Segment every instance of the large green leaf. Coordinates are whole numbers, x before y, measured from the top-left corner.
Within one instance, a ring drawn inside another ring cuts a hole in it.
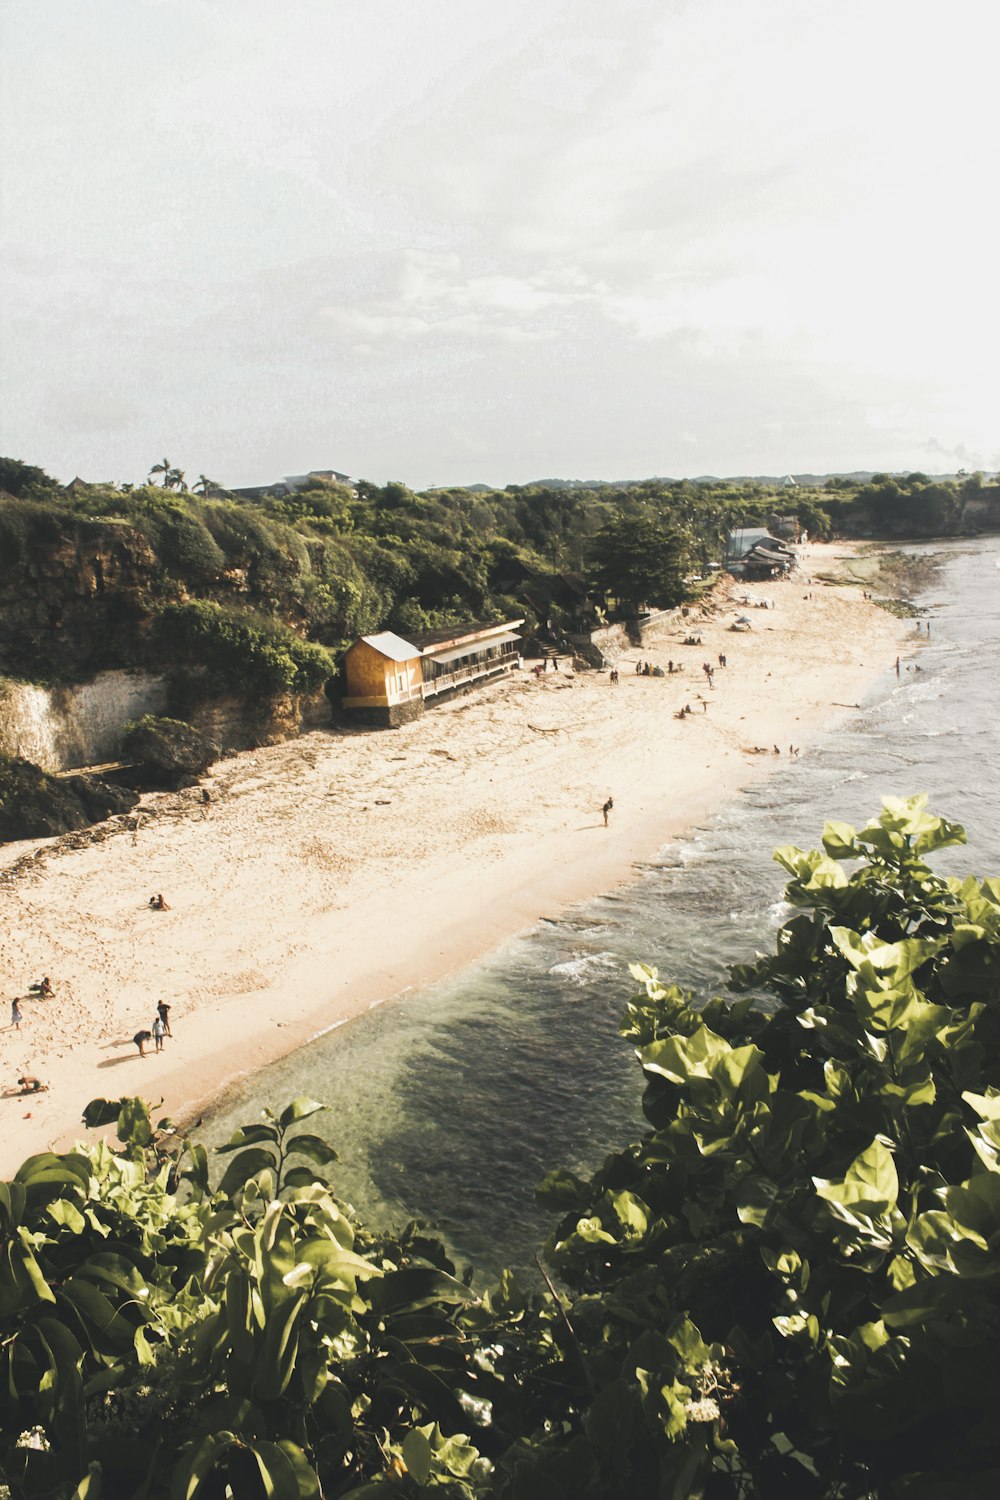
[[[303,1155],[322,1166],[339,1160],[337,1152],[325,1141],[320,1137],[312,1134],[301,1134],[285,1139],[285,1150],[288,1155]]]
[[[856,1157],[842,1179],[830,1179],[812,1178],[818,1195],[832,1205],[858,1210],[872,1216],[884,1214],[888,1209],[895,1207],[899,1191],[899,1183],[893,1156],[881,1141],[876,1140]]]
[[[236,1129],[227,1142],[216,1147],[216,1153],[221,1154],[237,1150],[244,1146],[267,1142],[276,1146],[280,1139],[280,1132],[276,1126],[264,1123],[257,1123],[243,1126]]]
[[[188,1451],[182,1454],[181,1460],[174,1472],[170,1490],[170,1500],[195,1500],[205,1480],[222,1457],[232,1448],[236,1441],[234,1434],[227,1431],[207,1434]]]
[[[324,1104],[306,1096],[300,1096],[291,1102],[282,1112],[278,1121],[284,1130],[291,1125],[327,1108]]]
[[[218,1190],[221,1195],[228,1198],[234,1195],[259,1173],[269,1171],[273,1174],[275,1158],[272,1152],[262,1147],[250,1147],[231,1160],[220,1182]]]

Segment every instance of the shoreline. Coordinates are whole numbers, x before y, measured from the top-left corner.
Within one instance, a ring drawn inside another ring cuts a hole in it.
[[[539,921],[635,877],[633,867],[713,813],[736,790],[766,776],[788,753],[845,716],[913,638],[903,622],[847,586],[806,580],[856,550],[848,544],[812,544],[792,580],[765,584],[719,583],[709,618],[694,614],[656,646],[631,650],[620,662],[621,683],[613,687],[606,672],[517,673],[438,706],[400,731],[323,730],[218,763],[210,780],[213,802],[203,810],[195,790],[144,796],[144,827],[73,846],[55,839],[0,847],[0,871],[40,848],[43,857],[0,891],[0,993],[8,1002],[44,971],[52,975],[55,998],[22,1003],[27,1026],[0,1030],[5,1126],[0,1175],[12,1172],[31,1153],[88,1138],[80,1114],[90,1098],[140,1092],[180,1123],[194,1119],[239,1080],[371,1008],[457,971]],[[162,998],[172,1006],[173,1033],[162,1054],[140,1058],[131,1038]],[[750,613],[750,633],[729,632],[743,596],[774,599],[776,609]],[[634,659],[684,661],[685,672],[663,678],[634,676]],[[49,1081],[49,1092],[25,1098],[11,1093],[24,1069]],[[710,690],[699,666],[722,652],[729,659]],[[155,913],[145,905],[154,890],[164,890],[171,910]],[[599,809],[609,794],[616,802],[606,829]],[[684,647],[683,634],[701,634],[702,646]],[[674,715],[686,701],[694,711],[683,721]]]

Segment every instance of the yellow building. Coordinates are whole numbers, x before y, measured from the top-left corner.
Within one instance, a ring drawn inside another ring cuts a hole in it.
[[[355,640],[344,656],[346,686],[343,707],[356,715],[359,720],[382,727],[397,727],[423,713],[423,673],[420,648],[388,631]]]
[[[397,727],[422,713],[425,702],[432,702],[444,694],[510,670],[520,664],[518,627],[524,619],[499,622],[477,622],[441,628],[418,636],[411,643],[388,631],[358,639],[344,655],[346,688],[342,706],[360,721],[384,727]]]

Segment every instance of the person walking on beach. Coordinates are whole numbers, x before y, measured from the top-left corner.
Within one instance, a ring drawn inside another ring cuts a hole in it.
[[[143,1029],[134,1034],[133,1041],[137,1046],[140,1057],[145,1057],[145,1044],[152,1039],[152,1032],[147,1029]]]
[[[157,1014],[160,1021],[162,1022],[164,1035],[172,1037],[172,1033],[170,1025],[169,1013],[171,1008],[167,1002],[161,1000],[157,1004]]]
[[[613,807],[613,800],[610,796],[603,805],[602,810],[604,825],[607,828],[609,821],[609,814]]]
[[[161,1018],[158,1013],[152,1023],[152,1035],[155,1045],[155,1051],[158,1053],[163,1050],[164,1030],[164,1026]]]
[[[18,999],[14,998],[11,1004],[11,1024],[14,1029],[19,1029],[23,1018]]]

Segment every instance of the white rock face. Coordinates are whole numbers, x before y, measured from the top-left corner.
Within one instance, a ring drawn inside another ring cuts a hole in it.
[[[0,754],[20,756],[51,772],[113,760],[118,755],[123,724],[147,714],[164,714],[167,700],[166,679],[146,672],[112,671],[99,674],[93,681],[68,687],[46,688],[0,678]]]

